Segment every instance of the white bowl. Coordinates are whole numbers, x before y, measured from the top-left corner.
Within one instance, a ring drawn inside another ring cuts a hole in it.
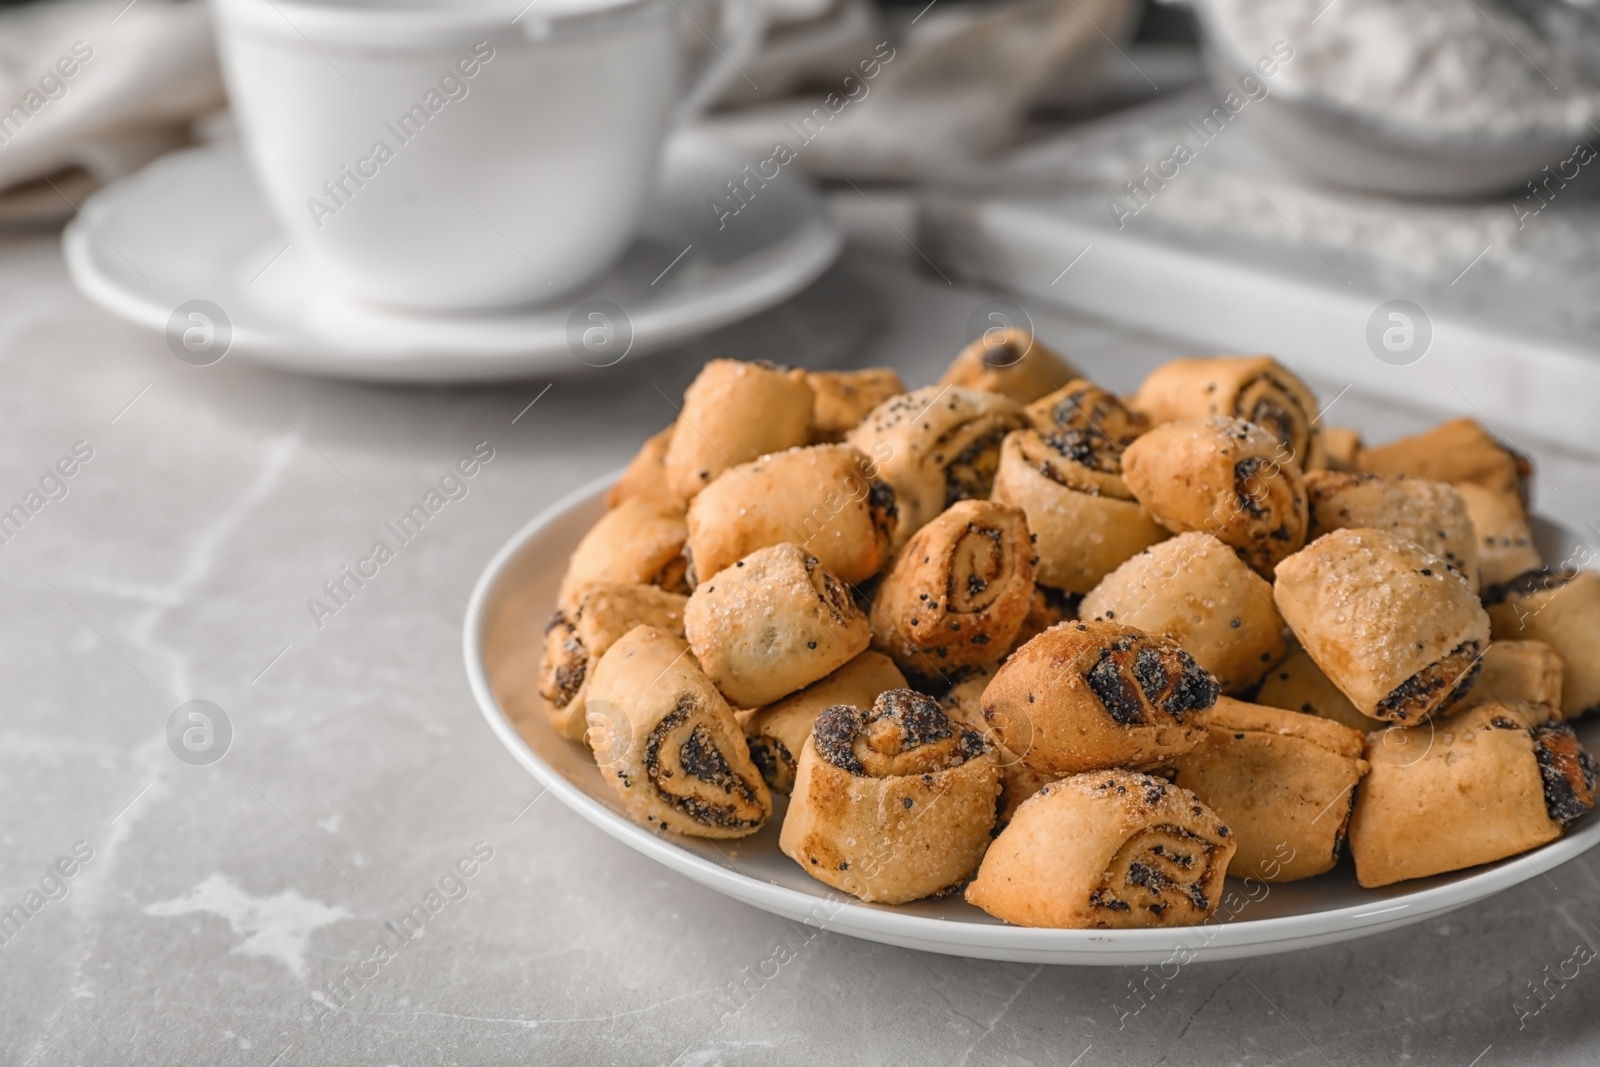
[[[1532,852],[1490,865],[1374,890],[1357,887],[1348,860],[1327,876],[1274,886],[1229,881],[1221,912],[1235,911],[1229,919],[1191,928],[1122,930],[1046,930],[1005,925],[957,898],[892,907],[862,903],[812,879],[776,847],[784,799],[760,834],[723,845],[651,832],[624,816],[585,747],[558,737],[545,719],[536,689],[544,623],[551,612],[566,559],[603,511],[603,494],[615,474],[566,496],[518,531],[491,560],[472,593],[464,627],[464,654],[471,687],[490,726],[516,759],[560,801],[607,834],[684,876],[747,904],[812,926],[888,944],[967,957],[1051,964],[1134,965],[1229,959],[1271,954],[1358,938],[1422,921],[1493,895],[1565,863],[1600,843],[1600,818],[1590,815],[1564,837]],[[1542,520],[1537,525],[1541,549],[1550,560],[1567,557],[1577,540]],[[1588,722],[1578,732],[1592,750],[1600,740],[1600,723]]]

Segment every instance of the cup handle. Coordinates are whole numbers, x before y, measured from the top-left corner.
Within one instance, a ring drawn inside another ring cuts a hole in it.
[[[744,77],[741,68],[756,56],[770,18],[764,0],[718,0],[719,17],[715,35],[706,38],[709,45],[701,62],[701,69],[693,75],[692,84],[672,113],[673,125],[685,125],[711,105],[734,78]]]

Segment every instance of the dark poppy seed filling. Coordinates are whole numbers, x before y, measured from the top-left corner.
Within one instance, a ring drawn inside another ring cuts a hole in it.
[[[870,710],[864,712],[850,705],[837,705],[824,710],[813,723],[812,740],[819,756],[839,769],[861,776],[886,777],[920,774],[931,784],[931,773],[958,766],[989,751],[988,742],[974,730],[957,729],[937,701],[911,689],[891,689],[879,695]]]
[[[773,788],[786,792],[792,788],[795,771],[795,760],[782,740],[771,736],[758,734],[747,738],[751,759],[766,782]]]
[[[1124,654],[1115,649],[1103,649],[1096,663],[1085,676],[1087,683],[1113,720],[1124,726],[1135,726],[1145,722],[1145,707],[1135,683],[1123,666]]]
[[[1440,660],[1422,669],[1399,685],[1378,703],[1376,711],[1378,717],[1401,722],[1424,718],[1436,710],[1464,697],[1480,672],[1482,664],[1481,643],[1474,639],[1462,643]]]
[[[1547,567],[1528,571],[1509,580],[1488,587],[1482,594],[1482,601],[1487,608],[1506,601],[1510,596],[1527,596],[1560,588],[1573,580],[1577,575],[1577,570],[1570,568],[1554,568]]]
[[[999,464],[999,447],[1006,434],[1014,427],[1009,419],[980,433],[961,449],[946,467],[945,507],[966,499],[984,499],[989,496]]]
[[[873,525],[886,537],[891,535],[898,518],[898,509],[894,487],[885,481],[873,481],[868,496],[868,505]]]
[[[1045,443],[1060,455],[1091,470],[1107,474],[1120,474],[1122,470],[1121,452],[1118,446],[1101,433],[1091,429],[1073,429],[1043,436]],[[1061,480],[1048,473],[1055,480]]]
[[[943,709],[932,698],[908,689],[895,689],[881,694],[874,708],[873,719],[887,717],[897,721],[902,734],[904,748],[918,748],[949,737],[953,734],[951,723]]]
[[[836,705],[822,711],[814,722],[812,736],[818,755],[840,769],[856,775],[865,775],[865,768],[855,754],[853,744],[863,725],[860,711],[851,705]]]
[[[702,723],[690,721],[697,708],[693,695],[683,694],[670,714],[661,720],[651,732],[645,744],[645,769],[660,798],[698,824],[729,829],[759,826],[767,817],[755,788],[734,772],[709,729]]]
[[[1597,780],[1600,771],[1591,755],[1582,748],[1571,726],[1564,722],[1548,722],[1533,728],[1531,732],[1542,781],[1546,809],[1551,819],[1566,828],[1594,808]]]
[[[549,677],[549,688],[545,695],[557,709],[566,708],[577,695],[587,677],[588,661],[587,650],[574,624],[563,611],[556,611],[545,628],[547,647],[552,640],[558,643],[553,657],[555,666]]]
[[[1252,517],[1263,518],[1267,516],[1270,502],[1261,480],[1261,470],[1269,465],[1269,461],[1260,456],[1251,456],[1237,462],[1234,467],[1234,488],[1240,507]]]

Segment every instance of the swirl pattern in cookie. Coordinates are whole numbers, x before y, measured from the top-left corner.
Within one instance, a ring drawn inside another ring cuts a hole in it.
[[[1024,804],[992,844],[965,895],[968,902],[1011,924],[1046,928],[1130,928],[1197,925],[1216,909],[1236,843],[1230,828],[1191,792],[1152,775],[1118,769],[1074,775],[1046,786]]]
[[[895,492],[880,476],[878,464],[849,444],[828,444],[784,450],[729,469],[692,501],[687,516],[687,554],[692,563],[691,580],[699,581],[758,549],[785,542],[800,545],[840,578],[855,585],[873,576],[887,560],[898,513]]]
[[[1022,510],[984,500],[962,500],[919,530],[895,557],[876,588],[870,615],[874,647],[888,654],[909,677],[932,680],[947,679],[957,668],[995,664],[1009,650],[1031,607],[1034,588],[1034,559],[1029,530]]]
[[[1525,574],[1487,590],[1484,596],[1495,639],[1540,641],[1550,646],[1564,663],[1560,712],[1567,720],[1600,711],[1600,618],[1600,573],[1588,570],[1546,568]]]
[[[1596,765],[1566,723],[1552,720],[1552,708],[1523,702],[1484,701],[1455,716],[1405,728],[1369,733],[1364,756],[1371,767],[1358,793],[1349,838],[1359,884],[1369,888],[1470,867],[1516,855],[1560,837],[1565,828],[1589,812],[1595,803]]]
[[[870,411],[891,397],[908,391],[898,374],[890,368],[868,368],[854,371],[807,371],[806,378],[814,393],[812,443],[842,442],[846,433],[856,427]]]
[[[1459,699],[1471,688],[1489,640],[1489,618],[1464,579],[1442,560],[1409,540],[1382,530],[1344,529],[1327,534],[1279,565],[1273,598],[1304,650],[1362,714],[1389,722],[1408,723],[1429,717]]]
[[[1160,366],[1147,377],[1131,404],[1157,423],[1220,416],[1238,418],[1263,428],[1287,449],[1288,455],[1302,469],[1315,469],[1323,465],[1318,405],[1314,394],[1298,376],[1268,355],[1176,359]]]
[[[1368,766],[1362,758],[1365,736],[1359,731],[1319,717],[1243,702],[1222,696],[1208,718],[1205,739],[1175,761],[1175,784],[1190,790],[1228,824],[1238,845],[1229,870],[1236,877],[1252,876],[1266,882],[1291,882],[1324,873],[1335,866],[1346,836],[1356,788]]]
[[[697,837],[736,838],[756,832],[771,815],[771,796],[748,751],[745,737],[725,699],[701,670],[684,642],[650,626],[637,626],[612,645],[595,666],[588,691],[589,728],[588,739],[603,778],[614,788],[628,815],[641,825]]]
[[[542,696],[547,700],[546,711],[557,732],[570,740],[582,741],[586,730],[586,693],[589,676],[600,655],[636,625],[649,625],[681,640],[686,597],[651,586],[602,583],[587,587],[573,611],[558,610],[547,624],[540,672]]]
[[[1124,448],[1152,426],[1148,416],[1131,408],[1115,395],[1086,379],[1077,379],[1027,405],[1027,413],[1035,429],[1044,434],[1059,434],[1071,431],[1086,431],[1104,438],[1118,449]]]
[[[1273,603],[1271,585],[1244,564],[1233,550],[1208,534],[1190,531],[1157,544],[1124,562],[1083,599],[1079,612],[1083,619],[1110,620],[1172,638],[1215,678],[1224,692],[1237,693],[1256,684],[1271,666],[1288,654],[1283,636],[1284,622]]]
[[[846,586],[817,560],[796,545],[785,543],[757,550],[701,583],[690,596],[684,610],[685,634],[703,670],[735,707],[752,708],[768,704],[817,681],[865,651],[871,640],[871,627]]]
[[[795,693],[755,711],[744,725],[751,754],[770,787],[787,795],[792,789],[799,755],[818,715],[829,707],[842,704],[869,709],[882,692],[906,687],[906,680],[888,657],[871,650],[862,653],[830,674]]]
[[[686,563],[683,552],[688,529],[682,504],[657,496],[636,496],[624,500],[606,512],[586,534],[572,554],[558,594],[558,606],[563,610],[574,610],[583,591],[592,584],[603,583],[655,585],[669,592],[687,594]]]
[[[1122,562],[1169,536],[1167,530],[1147,515],[1121,478],[1120,447],[1095,430],[1074,429],[1046,434],[1033,430],[1016,431],[1005,438],[992,493],[994,501],[1023,509],[1039,556],[1037,579],[1043,585],[1071,594],[1086,594]]]
[[[1307,495],[1303,475],[1275,436],[1256,425],[1235,418],[1164,422],[1136,440],[1123,452],[1123,477],[1129,489],[1155,520],[1174,532],[1198,531],[1210,534],[1235,549],[1257,573],[1271,580],[1276,563],[1303,547],[1308,529]]]
[[[989,497],[1005,434],[1027,425],[1022,405],[1000,394],[955,386],[930,386],[891,398],[873,410],[846,439],[879,464],[880,477],[893,486],[898,513],[892,545],[896,549],[918,530],[952,504],[965,499],[983,499]]]
[[[952,385],[1002,394],[1021,404],[1028,404],[1054,391],[1066,383],[1081,377],[1081,373],[1057,353],[1047,347],[1028,330],[1020,328],[989,329],[959,353],[939,381],[939,385]]]
[[[1148,769],[1163,766],[1198,743],[1204,736],[1205,713],[1214,705],[1220,692],[1216,680],[1173,640],[1112,622],[1080,622],[1059,624],[1015,651],[997,671],[982,695],[982,714],[1000,742],[1034,769],[1057,776],[1113,767]]]
[[[1405,476],[1317,471],[1305,476],[1310,510],[1310,541],[1336,529],[1357,528],[1381,529],[1404,537],[1445,560],[1476,592],[1480,581],[1476,532],[1463,497],[1450,485]]]
[[[866,901],[895,904],[949,891],[972,874],[989,842],[999,790],[996,757],[977,733],[957,727],[933,699],[907,688],[880,693],[869,710],[840,704],[821,712],[801,752],[794,787],[780,836],[780,848],[816,879]]]
[[[681,499],[692,499],[726,469],[771,452],[807,444],[811,438],[814,396],[804,371],[785,368],[768,363],[721,359],[709,361],[686,390],[664,460],[668,485]]]

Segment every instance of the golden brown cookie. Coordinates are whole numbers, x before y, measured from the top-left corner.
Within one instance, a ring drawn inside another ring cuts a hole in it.
[[[744,725],[752,757],[771,788],[786,794],[792,789],[798,756],[818,715],[829,707],[842,703],[868,709],[882,692],[906,687],[905,678],[889,658],[875,651],[866,651],[822,679],[793,694],[755,711]]]
[[[1236,843],[1229,827],[1189,791],[1147,774],[1112,769],[1076,775],[1046,786],[1020,807],[1010,824],[995,838],[965,895],[968,902],[1005,921],[1021,926],[1059,928],[1129,928],[1197,925],[1216,909]]]
[[[1279,565],[1274,593],[1277,606],[1307,653],[1362,714],[1396,723],[1416,722],[1445,708],[1466,693],[1479,671],[1481,654],[1489,642],[1489,618],[1464,579],[1440,559],[1409,540],[1381,530],[1354,529],[1332,531]]]
[[[1321,471],[1306,475],[1310,512],[1310,542],[1334,529],[1365,528],[1385,530],[1405,538],[1440,557],[1465,578],[1475,592],[1479,587],[1479,566],[1476,531],[1461,493],[1447,484],[1405,476]]]
[[[1253,699],[1263,705],[1309,714],[1334,721],[1361,732],[1383,728],[1386,723],[1362,714],[1316,664],[1303,648],[1295,648],[1286,658],[1267,673]]]
[[[661,498],[683,508],[684,502],[667,483],[665,467],[666,451],[674,430],[673,424],[649,437],[606,494],[605,503],[607,508],[614,508],[626,500],[635,497],[650,497]]]
[[[1319,717],[1221,697],[1207,718],[1205,739],[1175,761],[1175,784],[1190,790],[1230,826],[1238,847],[1229,867],[1235,877],[1253,876],[1265,882],[1289,882],[1331,871],[1343,846],[1357,785],[1368,767],[1362,757],[1365,736],[1359,731]]]
[[[1301,469],[1315,469],[1323,465],[1319,410],[1314,394],[1299,377],[1268,355],[1177,359],[1160,366],[1147,377],[1131,405],[1157,423],[1221,416],[1238,418],[1261,427],[1282,443]]]
[[[771,452],[807,444],[811,438],[814,395],[804,372],[765,363],[721,359],[708,361],[686,391],[664,459],[668,484],[681,499],[691,499],[727,469]]]
[[[1403,729],[1379,731],[1368,735],[1366,756],[1371,768],[1359,791],[1350,829],[1350,844],[1359,883],[1367,889],[1473,866],[1518,854],[1553,840],[1595,806],[1596,766],[1566,723],[1551,720],[1549,707],[1525,703],[1486,701],[1458,715]]]
[[[683,612],[686,637],[705,673],[733,705],[744,708],[766,705],[819,680],[866,650],[871,640],[871,627],[846,587],[814,558],[796,545],[786,543],[760,549],[702,582],[691,595]]]
[[[978,668],[954,686],[939,700],[952,721],[978,733],[994,748],[1001,775],[1001,792],[997,822],[1002,826],[1009,822],[1019,806],[1041,788],[1061,776],[1035,770],[1022,762],[1021,756],[1003,745],[982,715],[981,706],[982,693],[993,676],[992,669]]]
[[[854,371],[807,371],[806,378],[814,393],[812,429],[812,443],[822,443],[842,441],[846,433],[857,426],[870,411],[889,398],[908,391],[896,371],[886,368],[867,368]]]
[[[957,668],[995,664],[1010,648],[1031,607],[1034,589],[1032,543],[1022,511],[984,500],[961,501],[920,529],[895,556],[876,588],[870,613],[873,646],[889,655],[908,676],[928,680],[947,679]]]
[[[1386,474],[1404,473],[1415,477],[1456,485],[1468,482],[1527,501],[1527,479],[1531,470],[1526,459],[1497,440],[1473,419],[1464,417],[1443,423],[1423,433],[1361,450],[1359,465],[1362,471]]]
[[[1486,589],[1492,585],[1507,582],[1529,571],[1541,569],[1543,561],[1533,539],[1531,528],[1521,500],[1516,494],[1486,488],[1472,482],[1463,482],[1454,486],[1463,500],[1476,535],[1482,587]]]
[[[1568,720],[1600,710],[1600,573],[1592,571],[1541,569],[1486,590],[1484,598],[1496,640],[1539,640],[1551,647],[1563,662],[1561,715]]]
[[[1056,434],[1079,430],[1095,434],[1120,450],[1150,428],[1151,422],[1147,416],[1128,407],[1120,398],[1090,381],[1079,378],[1027,405],[1027,414],[1035,429],[1044,434]]]
[[[906,688],[880,693],[869,710],[840,704],[821,712],[801,753],[795,783],[779,839],[780,848],[816,879],[867,901],[894,904],[919,899],[950,889],[971,875],[989,842],[999,790],[995,756],[978,734],[955,726],[933,699]]]
[[[699,667],[683,642],[650,626],[638,626],[614,643],[595,666],[588,691],[589,741],[602,776],[616,792],[629,816],[642,825],[698,837],[740,838],[759,830],[771,814],[771,796],[748,752],[745,738],[726,701]]]
[[[1215,680],[1172,640],[1108,621],[1058,624],[1013,653],[999,669],[982,695],[982,715],[1001,743],[1036,770],[1060,776],[1109,767],[1155,768],[1190,749],[1204,736],[1205,713],[1215,702],[1220,691]]]
[[[1084,597],[1078,613],[1084,620],[1113,621],[1173,639],[1216,679],[1224,692],[1237,693],[1253,685],[1288,652],[1284,639],[1285,624],[1273,602],[1272,586],[1244,564],[1232,549],[1208,534],[1190,531],[1154,545],[1122,564]]]
[[[1360,431],[1349,427],[1324,425],[1322,429],[1322,465],[1319,469],[1348,472],[1359,471],[1359,453],[1365,448]]]
[[[687,529],[682,505],[654,495],[628,498],[606,512],[582,539],[570,558],[558,595],[558,606],[564,610],[575,609],[582,592],[593,583],[653,584],[669,592],[686,593],[684,546]]]
[[[1030,403],[1081,376],[1080,372],[1058,354],[1047,347],[1028,330],[1019,328],[989,329],[960,353],[939,380],[939,385],[952,385],[1002,394],[1022,404]]]
[[[1564,665],[1562,659],[1549,645],[1537,640],[1492,640],[1484,653],[1479,673],[1472,687],[1458,703],[1446,711],[1453,715],[1478,701],[1495,700],[1543,704],[1559,711],[1562,703]]]
[[[1162,423],[1132,443],[1123,454],[1123,477],[1129,489],[1155,520],[1174,532],[1198,531],[1208,533],[1234,548],[1256,572],[1270,579],[1277,563],[1304,545],[1308,526],[1307,499],[1304,478],[1278,438],[1255,424],[1220,417]]]

